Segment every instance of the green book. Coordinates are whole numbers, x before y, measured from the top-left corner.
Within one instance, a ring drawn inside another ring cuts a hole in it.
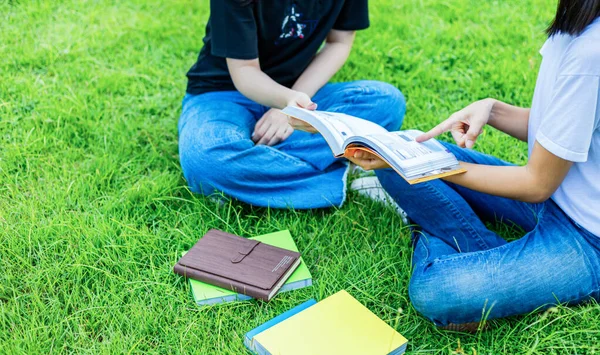
[[[195,280],[189,278],[193,297],[196,303],[201,306],[236,301],[243,301],[253,299],[250,297],[236,292]],[[284,292],[307,287],[312,285],[312,277],[308,268],[302,259],[300,264],[286,282],[280,289],[279,292]],[[289,231],[285,230],[250,238],[267,244],[294,251],[298,251],[297,247]]]

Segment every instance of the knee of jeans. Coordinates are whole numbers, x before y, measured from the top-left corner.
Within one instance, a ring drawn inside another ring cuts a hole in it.
[[[414,308],[421,314],[433,322],[437,325],[447,325],[451,309],[448,303],[453,301],[447,298],[445,294],[442,291],[441,285],[433,285],[429,283],[421,281],[418,277],[413,275],[409,284],[409,297]]]
[[[462,276],[448,270],[429,274],[425,272],[417,270],[411,279],[409,286],[409,295],[411,302],[416,310],[431,321],[438,325],[446,325],[449,323],[461,323],[478,321],[481,317],[486,308],[486,304],[480,304],[480,299],[470,287],[462,287],[456,279]]]
[[[198,139],[186,140],[180,139],[180,145],[179,149],[180,161],[184,176],[193,192],[200,193],[207,195],[214,193],[217,190],[221,190],[226,176],[229,180],[240,173],[235,171],[235,165],[228,162],[231,156],[247,148],[251,148],[252,144],[249,140],[241,137],[231,136],[225,136],[220,139],[216,140],[197,138]]]
[[[390,131],[398,130],[402,125],[406,110],[406,101],[404,96],[400,90],[391,84],[377,81],[368,81],[366,84],[370,91],[372,90],[377,97],[377,106],[380,111],[379,114],[380,120],[379,124]]]

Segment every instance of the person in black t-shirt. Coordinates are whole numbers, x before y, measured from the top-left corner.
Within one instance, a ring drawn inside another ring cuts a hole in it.
[[[184,175],[192,191],[209,195],[218,192],[253,205],[278,208],[291,207],[301,209],[340,206],[345,198],[347,163],[341,159],[335,159],[321,135],[293,130],[286,116],[277,110],[289,105],[322,110],[346,113],[376,122],[389,130],[397,130],[401,125],[405,111],[404,98],[398,89],[388,84],[373,81],[327,84],[331,77],[342,67],[349,55],[356,31],[368,28],[368,0],[210,0],[211,15],[205,30],[204,44],[197,61],[188,72],[188,86],[179,123],[179,152]]]

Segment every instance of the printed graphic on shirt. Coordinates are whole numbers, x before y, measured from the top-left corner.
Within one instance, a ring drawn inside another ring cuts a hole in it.
[[[311,34],[316,26],[316,20],[307,20],[303,19],[303,14],[299,12],[295,3],[293,3],[287,12],[283,20],[281,28],[281,33],[276,43],[277,45],[281,44],[285,41],[293,39],[302,39]]]

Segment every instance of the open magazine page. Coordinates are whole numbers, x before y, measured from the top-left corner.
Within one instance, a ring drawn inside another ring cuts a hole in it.
[[[304,121],[310,124],[322,134],[330,146],[335,156],[339,156],[343,155],[346,141],[351,137],[375,134],[383,134],[388,133],[386,129],[372,122],[345,114],[339,113],[320,111],[312,111],[294,107],[286,107],[282,112],[288,115]]]
[[[369,135],[365,137],[354,137],[349,147],[364,147],[380,156],[385,160],[397,171],[408,180],[423,178],[429,176],[434,176],[455,170],[461,170],[456,158],[440,143],[433,139],[423,143],[417,143],[414,139],[423,132],[413,130],[392,133]]]
[[[423,164],[429,161],[439,160],[441,158],[446,158],[449,154],[443,145],[433,139],[423,143],[417,143],[414,139],[423,132],[412,130],[399,132],[392,132],[388,134],[378,135],[370,135],[367,138],[383,148],[386,152],[390,153],[400,166],[404,168],[409,168],[413,166]]]

